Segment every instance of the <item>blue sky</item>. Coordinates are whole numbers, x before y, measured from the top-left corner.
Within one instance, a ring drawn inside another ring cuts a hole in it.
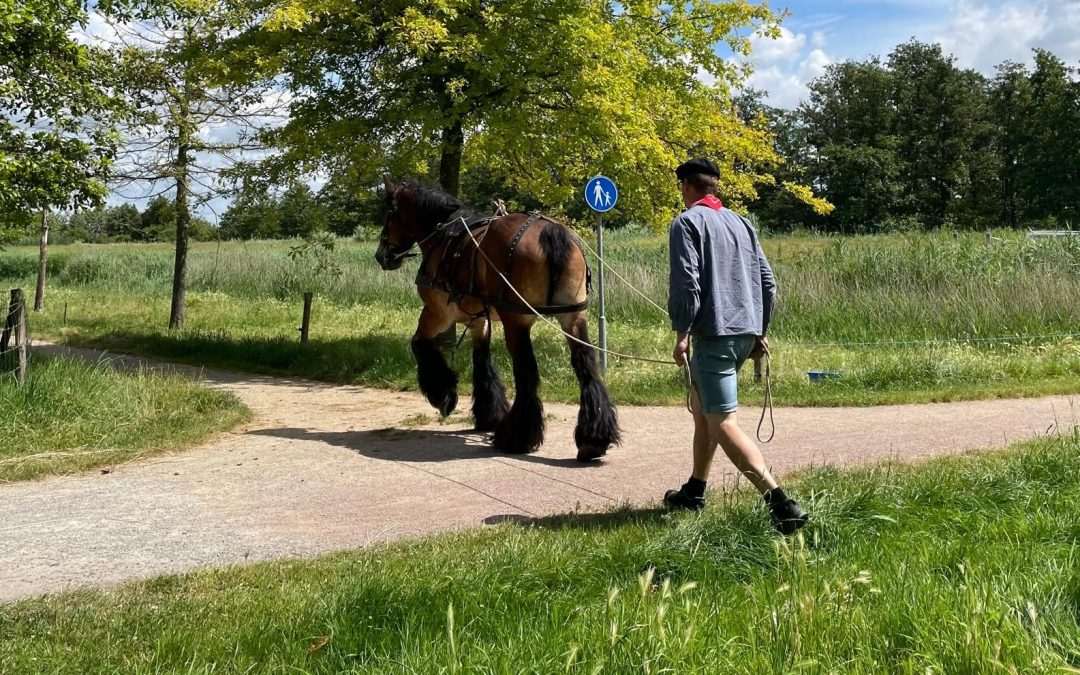
[[[1025,2],[1014,0],[967,0],[951,2],[934,2],[927,0],[775,0],[770,5],[777,11],[785,9],[790,13],[783,25],[783,34],[779,40],[755,40],[755,53],[752,58],[756,71],[751,79],[750,86],[768,91],[773,104],[785,107],[795,106],[805,94],[805,83],[820,74],[829,63],[851,59],[862,59],[872,55],[886,56],[894,46],[913,37],[922,41],[941,43],[947,51],[956,55],[959,65],[992,75],[994,65],[1004,60],[1029,62],[1032,48],[1039,47],[1049,49],[1073,64],[1080,65],[1080,0],[1038,0]]]

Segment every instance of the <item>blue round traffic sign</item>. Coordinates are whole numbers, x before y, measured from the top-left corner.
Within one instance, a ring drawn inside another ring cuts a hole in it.
[[[585,200],[589,207],[596,212],[603,213],[610,211],[616,205],[618,198],[618,191],[614,181],[604,176],[596,176],[588,181],[585,190]]]

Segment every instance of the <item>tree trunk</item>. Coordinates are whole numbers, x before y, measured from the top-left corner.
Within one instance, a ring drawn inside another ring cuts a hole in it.
[[[44,302],[47,271],[49,230],[48,217],[48,211],[43,208],[41,219],[41,229],[39,247],[39,261],[34,303],[34,312],[40,312],[44,310]]]
[[[464,141],[463,123],[458,121],[443,130],[440,164],[440,186],[448,193],[457,197],[460,191],[460,178]]]
[[[185,319],[188,230],[190,219],[188,200],[187,151],[184,145],[177,159],[176,195],[175,199],[176,223],[176,236],[174,270],[169,328],[173,330],[182,329]]]
[[[192,124],[187,81],[179,96],[177,117],[178,145],[175,163],[176,190],[175,201],[176,225],[175,258],[169,326],[170,330],[178,330],[183,328],[185,318],[188,239],[190,216],[188,201],[189,183],[189,171]]]

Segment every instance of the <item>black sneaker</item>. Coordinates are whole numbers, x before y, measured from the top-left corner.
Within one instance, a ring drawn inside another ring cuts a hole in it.
[[[677,490],[669,490],[665,493],[664,500],[664,504],[670,509],[678,509],[694,511],[699,511],[703,509],[705,505],[705,501],[704,497],[689,495],[681,488]]]
[[[771,519],[774,526],[779,532],[785,535],[793,534],[808,523],[809,517],[801,508],[795,500],[788,498],[771,502],[766,498],[769,508]]]

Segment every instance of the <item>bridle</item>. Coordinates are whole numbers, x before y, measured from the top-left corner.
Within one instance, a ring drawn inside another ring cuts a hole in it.
[[[395,261],[419,256],[418,253],[413,252],[413,247],[420,248],[430,240],[438,235],[449,226],[461,220],[452,216],[450,219],[435,226],[432,231],[421,239],[397,251],[392,250],[385,236],[380,238],[380,244],[386,247],[391,260]],[[393,211],[388,215],[393,215]]]

